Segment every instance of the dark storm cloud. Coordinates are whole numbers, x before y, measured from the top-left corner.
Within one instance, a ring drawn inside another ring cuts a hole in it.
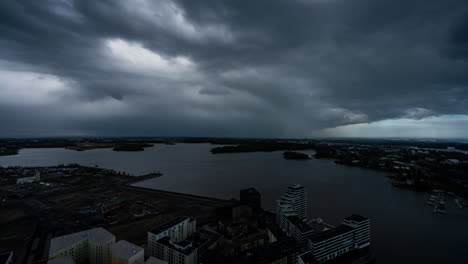
[[[0,4],[0,94],[0,121],[9,125],[4,135],[29,134],[180,135],[250,136],[308,136],[323,128],[397,118],[423,118],[427,116],[449,114],[467,114],[468,82],[468,2],[460,0],[395,1],[367,0],[223,1],[157,0],[45,0],[4,0]]]

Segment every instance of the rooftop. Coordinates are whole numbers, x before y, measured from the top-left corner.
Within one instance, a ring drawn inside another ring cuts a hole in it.
[[[158,240],[157,243],[161,244],[187,256],[193,253],[196,249],[196,247],[191,246],[184,248],[180,248],[171,243],[170,238],[166,236]],[[185,243],[184,245],[186,245]]]
[[[166,230],[190,218],[186,216],[181,216],[175,218],[170,221],[165,223],[158,227],[150,231],[150,232],[154,234],[158,234],[165,231]]]
[[[142,248],[124,240],[121,240],[115,244],[111,245],[111,250],[112,254],[122,259],[127,259],[127,260],[139,253],[143,251],[143,248]]]
[[[351,227],[346,225],[340,225],[335,228],[330,229],[322,232],[317,233],[311,236],[309,239],[311,242],[316,243],[332,238],[339,235],[345,234],[354,230],[355,229]]]
[[[99,227],[100,228],[96,228],[88,230],[59,237],[53,238],[50,246],[49,255],[51,255],[78,242],[85,240],[89,242],[97,244],[104,243],[110,240],[115,239],[114,235],[103,228]]]
[[[300,218],[296,215],[292,215],[294,216],[288,216],[288,220],[302,232],[304,233],[305,232],[313,231],[313,229],[308,225]]]
[[[363,216],[354,214],[344,219],[346,220],[358,222],[360,222],[365,221],[370,219]]]
[[[168,264],[168,262],[162,260],[151,256],[146,260],[145,264]]]

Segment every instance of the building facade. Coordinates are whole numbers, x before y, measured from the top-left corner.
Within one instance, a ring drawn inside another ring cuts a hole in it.
[[[348,217],[343,221],[343,224],[354,228],[354,238],[355,248],[360,248],[358,249],[364,248],[369,246],[371,242],[370,225],[370,219],[359,215],[352,215]]]
[[[286,193],[281,196],[279,200],[277,200],[276,215],[276,220],[279,227],[286,235],[295,239],[298,243],[300,247],[305,248],[307,247],[307,238],[313,234],[314,230],[306,224],[307,214],[307,192],[306,188],[297,184],[288,187]]]
[[[196,230],[196,220],[188,217],[178,217],[170,221],[149,232],[148,233],[148,250],[150,255],[162,260],[166,261],[170,264],[188,264],[197,263],[197,249],[192,244],[190,237]]]
[[[321,232],[315,234],[308,239],[308,249],[317,262],[322,263],[336,258],[351,251],[362,249],[370,246],[370,219],[357,215],[353,215],[344,219],[343,224],[342,224],[334,228]]]
[[[101,227],[88,230],[51,239],[51,244],[49,252],[49,259],[64,256],[70,256],[76,264],[84,264],[88,263],[93,264],[111,264],[111,252],[110,248],[115,242],[115,236]]]
[[[295,215],[303,219],[307,219],[307,192],[306,188],[300,185],[296,184],[295,185],[289,186],[284,194],[280,198],[277,202],[276,215],[277,213],[277,222],[282,230],[284,228],[285,222],[287,217]]]

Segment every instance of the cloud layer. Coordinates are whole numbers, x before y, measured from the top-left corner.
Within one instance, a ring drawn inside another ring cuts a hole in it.
[[[326,135],[333,128],[343,136],[356,131],[343,129],[350,125],[398,119],[421,120],[433,116],[468,115],[468,2],[461,0],[390,1],[376,0],[259,0],[255,1],[213,0],[198,1],[182,0],[43,0],[5,0],[0,2],[0,108],[1,136],[106,135],[255,136],[301,137]]]

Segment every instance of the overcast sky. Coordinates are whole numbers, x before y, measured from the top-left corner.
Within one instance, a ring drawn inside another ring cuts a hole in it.
[[[468,0],[258,0],[252,1],[228,0],[1,0],[0,8],[0,137],[55,136],[226,136],[253,137],[320,137],[324,136],[395,137],[468,137]]]

